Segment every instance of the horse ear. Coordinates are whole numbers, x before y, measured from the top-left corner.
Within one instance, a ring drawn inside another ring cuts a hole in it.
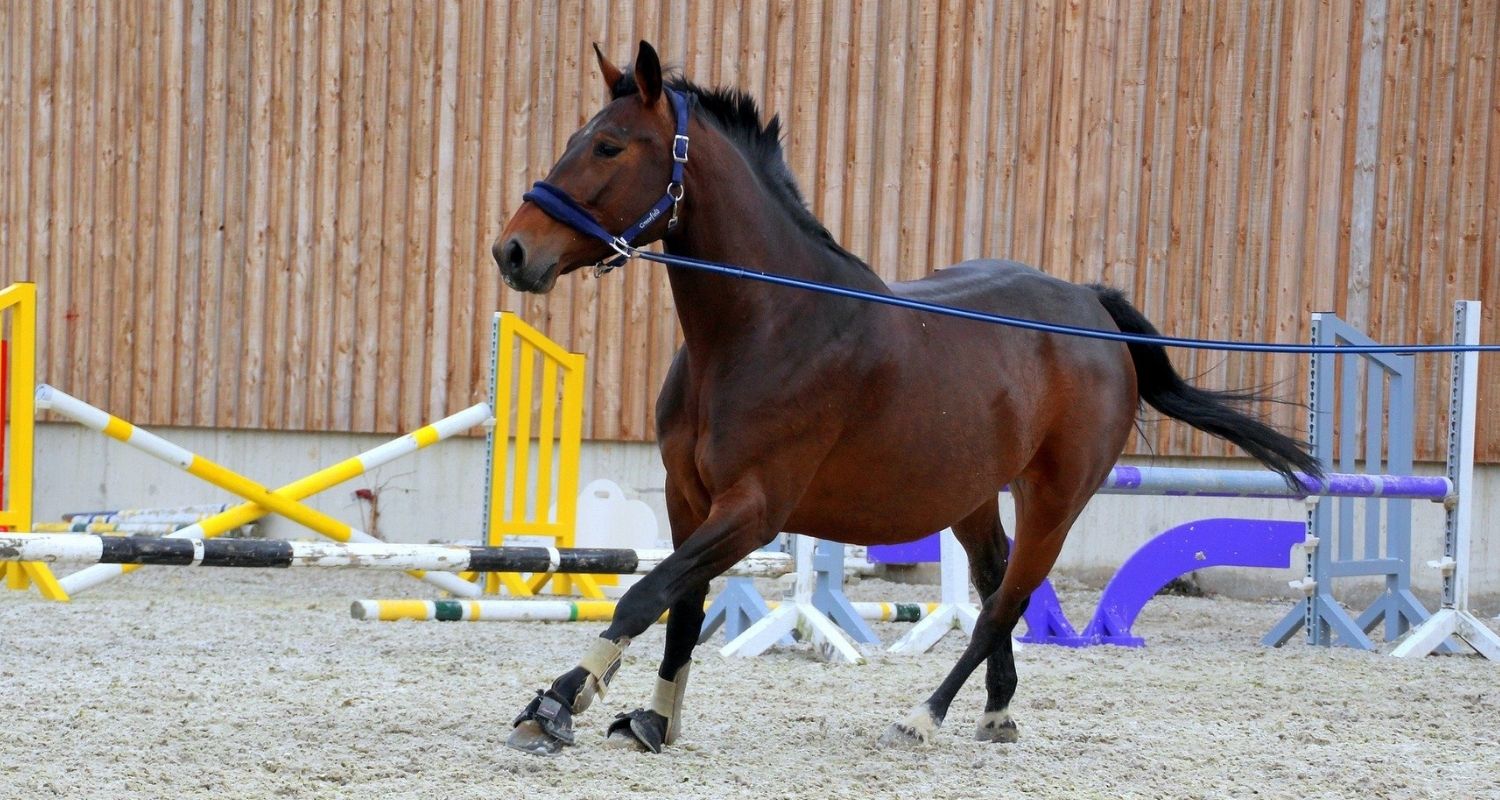
[[[643,101],[648,107],[654,105],[661,95],[663,82],[662,69],[658,55],[652,46],[642,39],[633,69],[634,77]]]
[[[612,98],[615,86],[623,75],[622,71],[611,62],[602,52],[597,42],[593,46],[606,88],[607,94]]]

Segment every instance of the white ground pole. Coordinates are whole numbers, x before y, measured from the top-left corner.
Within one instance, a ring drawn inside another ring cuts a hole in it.
[[[131,424],[45,384],[37,387],[36,408],[54,411],[82,425],[104,433],[135,448],[228,490],[229,486],[194,470],[203,467],[214,477],[221,473],[243,489],[254,489],[241,495],[246,499],[264,503],[272,500],[294,512],[297,522],[314,527],[318,532],[333,539],[355,543],[384,545],[381,541],[365,532],[334,519],[241,477],[151,432]],[[475,597],[482,593],[481,586],[445,572],[431,572],[417,577],[456,596]],[[403,450],[406,445],[387,443],[393,451]],[[279,508],[272,508],[279,513],[286,513]]]
[[[967,636],[972,634],[980,608],[969,600],[969,567],[967,555],[957,541],[951,529],[944,529],[940,536],[940,604],[937,610],[919,622],[889,648],[891,653],[919,653],[929,650],[954,628],[961,628]]]
[[[811,641],[828,661],[837,658],[852,664],[866,663],[865,656],[837,625],[811,603],[816,580],[813,568],[813,551],[817,541],[804,535],[796,534],[791,537],[795,570],[795,581],[792,596],[721,649],[721,656],[728,657],[758,655],[777,643],[787,634],[796,630],[803,641]]]
[[[1500,661],[1500,637],[1471,612],[1468,605],[1469,576],[1474,480],[1473,482],[1478,376],[1478,352],[1471,351],[1454,353],[1449,425],[1448,479],[1453,482],[1455,498],[1448,508],[1444,558],[1429,563],[1443,571],[1443,606],[1395,648],[1390,655],[1403,658],[1427,656],[1451,637],[1458,637],[1490,661]],[[1478,344],[1481,318],[1480,302],[1460,301],[1455,304],[1455,343],[1460,344]]]

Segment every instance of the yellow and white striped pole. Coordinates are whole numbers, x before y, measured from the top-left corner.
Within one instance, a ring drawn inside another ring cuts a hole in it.
[[[302,498],[360,474],[379,465],[489,419],[489,407],[483,403],[378,448],[315,473],[275,491],[44,383],[36,388],[36,408],[53,411],[176,466],[204,481],[251,501],[174,534],[173,538],[208,538],[270,513],[277,513],[338,542],[380,542],[371,535],[297,501]],[[408,573],[460,597],[479,596],[480,587],[455,575],[414,570]],[[111,565],[96,565],[59,581],[68,592],[83,591],[126,570],[100,569]]]

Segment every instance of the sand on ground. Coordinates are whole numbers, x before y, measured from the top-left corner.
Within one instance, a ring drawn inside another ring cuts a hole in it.
[[[511,718],[537,688],[571,665],[602,626],[596,624],[378,622],[350,619],[352,599],[431,596],[426,586],[394,573],[154,568],[126,577],[65,604],[44,603],[34,593],[0,592],[0,676],[9,696],[0,730],[0,798],[603,798],[648,796],[679,798],[1403,798],[1500,796],[1500,666],[1467,656],[1405,661],[1374,653],[1293,645],[1268,650],[1257,640],[1288,608],[1287,602],[1161,597],[1148,606],[1135,627],[1148,641],[1146,649],[1027,647],[1018,656],[1020,688],[1013,708],[1023,737],[1016,745],[983,744],[971,738],[985,698],[978,674],[961,692],[934,743],[916,750],[881,750],[874,744],[886,726],[933,690],[965,644],[957,631],[921,656],[874,653],[864,666],[824,663],[808,645],[775,649],[755,659],[723,660],[720,639],[696,653],[681,742],[659,756],[602,748],[603,728],[616,712],[644,704],[650,694],[664,630],[661,625],[636,640],[609,695],[579,719],[579,745],[549,759],[505,749]],[[849,587],[855,599],[936,600],[937,588],[864,580]],[[1062,602],[1076,623],[1088,618],[1098,594],[1062,581]],[[876,627],[888,645],[908,626],[890,622]]]

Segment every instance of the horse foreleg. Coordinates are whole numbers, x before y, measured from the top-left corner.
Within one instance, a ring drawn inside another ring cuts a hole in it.
[[[702,604],[708,582],[754,550],[770,541],[776,531],[765,514],[766,504],[762,494],[749,492],[738,492],[716,500],[706,520],[678,549],[628,590],[618,603],[611,623],[576,666],[556,679],[548,689],[540,692],[516,720],[507,745],[529,752],[549,755],[574,742],[572,716],[586,709],[595,695],[604,695],[631,640],[645,630],[671,608],[668,637],[672,638],[672,621],[677,619],[678,637],[695,641],[703,613]],[[641,743],[656,751],[668,738],[668,722],[674,714],[655,711],[642,711],[646,734]],[[676,683],[690,658],[691,646],[683,646],[680,663],[668,674],[665,662],[660,676],[674,685],[659,688],[659,693],[672,697],[660,705],[673,705],[680,696]],[[624,730],[635,732],[628,713]],[[649,715],[654,712],[663,719],[658,724]],[[696,606],[696,613],[687,607],[689,597]],[[659,733],[659,742],[648,741]]]
[[[680,733],[683,703],[693,651],[697,644],[705,613],[704,602],[708,589],[706,582],[697,590],[688,592],[671,607],[666,629],[664,654],[650,707],[618,715],[608,730],[606,742],[658,752],[663,744],[672,744]],[[682,546],[704,521],[696,514],[677,484],[669,480],[666,487],[666,503],[675,548]]]
[[[675,742],[680,732],[684,697],[691,665],[691,655],[697,644],[705,613],[704,602],[709,587],[705,584],[696,590],[688,593],[672,605],[667,624],[665,651],[649,707],[619,714],[606,731],[608,743],[661,752],[662,747]]]

